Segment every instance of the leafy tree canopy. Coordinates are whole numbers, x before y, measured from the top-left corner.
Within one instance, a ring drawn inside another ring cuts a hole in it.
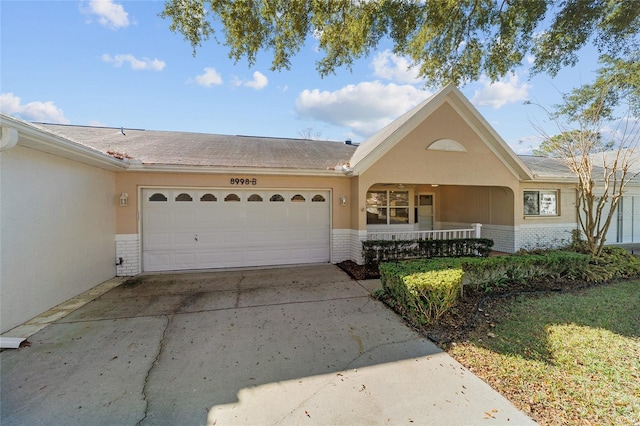
[[[611,150],[614,146],[614,141],[603,142],[600,133],[586,130],[570,130],[544,139],[538,148],[533,150],[534,155],[539,156],[561,158],[569,157],[572,153],[582,149],[586,149],[585,155]]]
[[[585,120],[593,122],[600,120],[615,120],[616,106],[626,106],[630,116],[640,117],[640,49],[623,58],[616,58],[605,54],[600,57],[601,68],[597,72],[596,80],[592,83],[584,85],[572,90],[569,94],[564,95],[562,105],[556,105],[554,117],[562,117],[574,121]],[[640,10],[640,1],[637,6]]]
[[[160,16],[170,20],[170,29],[183,35],[194,51],[212,36],[217,39],[215,28],[221,28],[230,57],[236,61],[245,57],[252,66],[259,52],[266,51],[272,53],[272,70],[289,69],[292,58],[312,36],[325,54],[317,63],[318,72],[323,76],[333,73],[340,67],[350,68],[354,61],[371,53],[383,39],[391,39],[394,53],[411,58],[430,85],[439,86],[449,83],[460,85],[485,75],[496,80],[518,67],[528,54],[534,57],[533,71],[555,75],[560,69],[578,63],[578,50],[590,42],[613,62],[618,58],[627,58],[639,49],[638,32],[640,25],[640,8],[637,0],[296,0],[167,0]]]

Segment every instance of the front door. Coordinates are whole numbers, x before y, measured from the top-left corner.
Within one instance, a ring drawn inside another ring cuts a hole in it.
[[[425,193],[421,194],[418,194],[417,199],[416,205],[417,209],[417,214],[418,230],[433,230],[434,222],[434,194],[430,193]]]

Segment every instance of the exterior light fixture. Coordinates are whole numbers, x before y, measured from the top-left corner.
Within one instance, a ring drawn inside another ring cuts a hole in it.
[[[119,199],[120,201],[120,206],[123,207],[128,205],[128,194],[125,192],[123,192],[120,197]]]
[[[431,187],[435,187],[433,188],[440,186],[437,184],[431,184]]]
[[[340,195],[339,199],[340,201],[340,205],[346,205],[347,201],[347,199],[345,195]]]

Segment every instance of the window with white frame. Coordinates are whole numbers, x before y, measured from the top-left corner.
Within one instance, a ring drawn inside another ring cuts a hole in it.
[[[385,190],[367,191],[366,204],[367,224],[384,224],[388,225],[401,224],[409,224],[409,191]]]
[[[523,203],[524,216],[558,216],[558,191],[554,190],[543,190],[537,191],[530,190],[532,191],[524,191]]]

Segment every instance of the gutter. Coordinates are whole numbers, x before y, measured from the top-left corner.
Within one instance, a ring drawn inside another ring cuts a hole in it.
[[[3,114],[0,118],[0,124],[2,131],[0,150],[6,151],[18,145],[55,155],[71,160],[112,171],[126,170],[129,166],[128,162],[114,158],[88,147],[57,135],[28,123]]]
[[[324,170],[320,169],[301,169],[279,168],[261,168],[239,167],[229,167],[178,165],[148,163],[144,163],[134,160],[129,160],[128,172],[150,172],[173,173],[223,174],[248,175],[271,175],[323,177],[335,177],[350,178],[341,169],[337,170],[333,169]]]
[[[0,336],[0,349],[17,349],[19,348],[21,343],[26,340],[26,338],[14,337],[4,337]]]

